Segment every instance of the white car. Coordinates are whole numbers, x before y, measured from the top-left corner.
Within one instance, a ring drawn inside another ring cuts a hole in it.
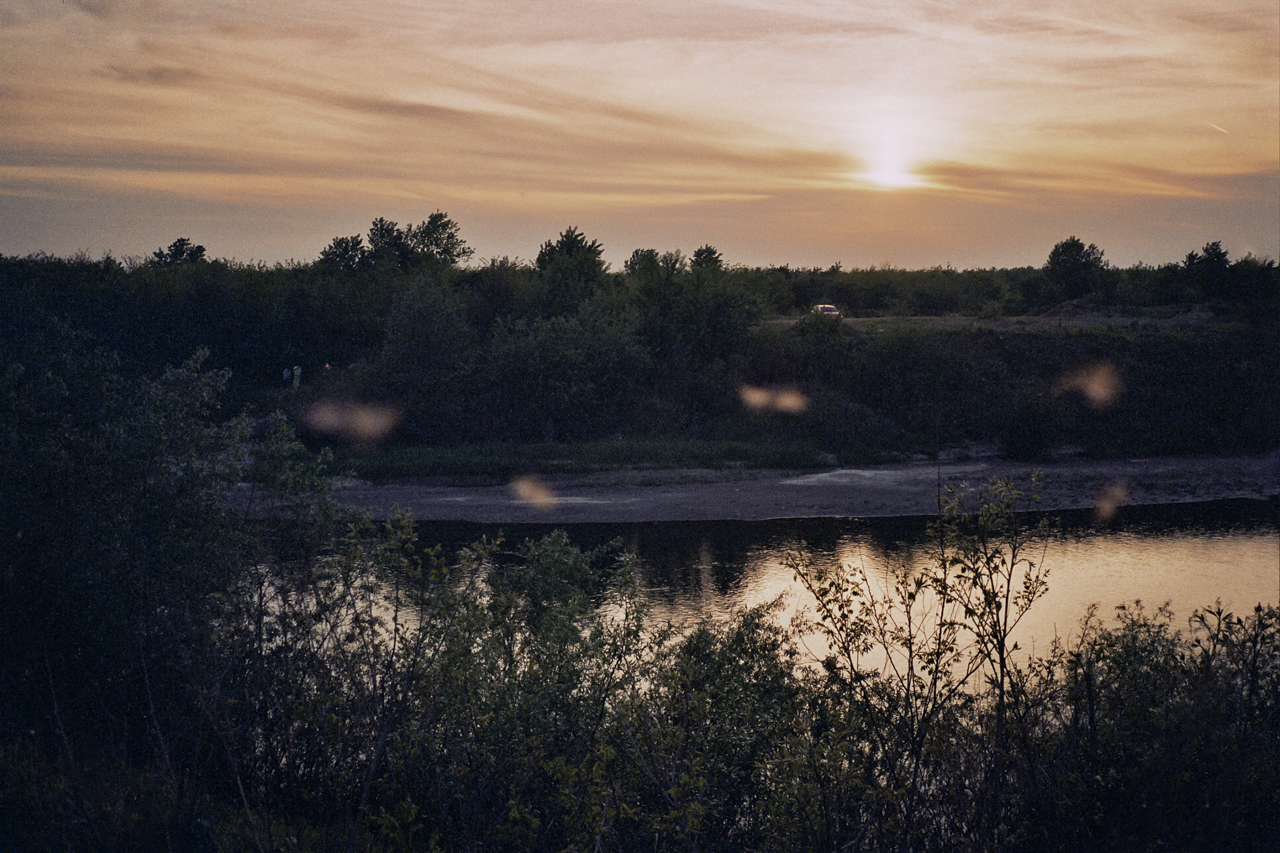
[[[813,311],[814,313],[837,318],[841,318],[841,312],[835,306],[827,304],[814,305]]]

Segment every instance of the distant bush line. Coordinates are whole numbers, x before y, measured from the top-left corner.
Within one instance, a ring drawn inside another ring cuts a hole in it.
[[[419,226],[376,220],[368,236],[337,237],[315,262],[268,266],[206,259],[203,248],[183,238],[145,260],[0,256],[0,288],[10,332],[37,316],[54,316],[120,355],[122,369],[152,375],[205,349],[210,367],[229,370],[232,406],[262,415],[282,405],[298,418],[317,399],[393,407],[397,421],[387,453],[404,446],[453,447],[668,439],[784,448],[787,461],[868,461],[985,442],[1019,458],[1038,458],[1064,446],[1095,454],[1174,454],[1252,452],[1280,447],[1276,318],[1280,313],[1280,272],[1270,259],[1231,259],[1217,242],[1175,264],[1113,269],[1096,246],[1071,238],[1056,245],[1044,267],[988,270],[807,269],[732,267],[709,245],[692,254],[636,249],[621,271],[607,271],[600,244],[569,228],[529,262],[504,258],[460,268],[471,254],[449,217],[438,212]],[[970,324],[840,322],[808,313],[815,303],[835,304],[847,318],[910,316],[969,317]],[[1083,371],[1111,371],[1117,392],[1101,406],[1075,378]],[[744,405],[751,392],[792,395],[798,406]],[[1172,324],[1162,319],[1193,306],[1212,321]],[[1129,318],[1084,324],[1073,317],[1108,312]],[[999,319],[1026,314],[1038,319],[1023,326]]]

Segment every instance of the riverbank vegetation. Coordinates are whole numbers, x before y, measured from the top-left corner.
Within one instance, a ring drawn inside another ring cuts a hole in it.
[[[1179,629],[1168,610],[1129,603],[1107,620],[1094,610],[1043,655],[1029,656],[1009,639],[1051,580],[1013,483],[948,496],[932,532],[937,553],[930,569],[881,577],[796,563],[794,571],[816,600],[806,619],[786,624],[780,602],[686,626],[663,625],[647,612],[624,553],[609,547],[583,554],[558,533],[530,542],[483,542],[449,555],[418,539],[409,518],[374,526],[321,499],[323,461],[298,444],[281,418],[260,427],[215,411],[224,376],[191,363],[154,378],[122,376],[113,358],[55,323],[41,330],[47,361],[24,361],[12,350],[0,392],[3,475],[0,598],[0,819],[5,849],[170,851],[785,850],[1267,850],[1280,828],[1280,613],[1273,605],[1237,615],[1209,605]]]
[[[337,239],[315,263],[266,268],[207,260],[199,246],[180,240],[143,263],[44,257],[0,260],[0,658],[0,849],[25,851],[932,850],[1267,850],[1280,831],[1280,613],[1272,606],[1232,615],[1210,604],[1180,628],[1165,609],[1129,603],[1108,620],[1091,610],[1062,642],[1034,658],[1010,644],[1011,629],[1049,583],[1016,511],[1022,498],[1009,483],[952,499],[934,528],[938,556],[929,572],[875,578],[794,565],[817,604],[806,623],[784,624],[778,604],[682,627],[653,620],[619,550],[577,551],[560,534],[529,542],[482,542],[453,554],[419,541],[408,518],[374,526],[322,498],[334,446],[352,446],[343,463],[423,452],[428,468],[498,445],[523,464],[594,446],[607,461],[679,451],[754,459],[759,447],[802,448],[829,461],[993,439],[1028,457],[1067,441],[1094,453],[1274,449],[1276,340],[1274,263],[1218,258],[1239,291],[1193,291],[1220,319],[1183,326],[1153,313],[1121,323],[1002,326],[985,296],[971,322],[897,326],[808,316],[813,300],[868,312],[859,288],[887,280],[894,300],[985,273],[730,269],[710,246],[693,254],[637,252],[620,274],[605,271],[598,244],[569,229],[530,263],[498,260],[473,268],[447,216],[412,227],[377,221],[368,239]],[[1165,273],[1109,271],[1091,247],[1070,245],[1042,269],[991,275],[1012,311],[1072,299],[1118,299],[1134,281],[1165,282],[1169,294],[1215,281],[1195,257]]]
[[[533,466],[634,464],[647,451],[673,464],[822,464],[884,461],[976,445],[1032,460],[1066,448],[1095,455],[1251,453],[1280,447],[1280,396],[1272,379],[1280,366],[1280,271],[1271,259],[1232,258],[1218,242],[1161,267],[1112,268],[1098,247],[1070,237],[1052,248],[1043,267],[996,270],[799,269],[735,267],[708,245],[692,253],[636,249],[619,272],[607,269],[600,244],[572,228],[545,243],[533,262],[503,258],[474,263],[457,224],[439,212],[416,226],[376,220],[367,234],[336,238],[315,261],[268,266],[207,259],[203,248],[183,238],[147,259],[0,258],[0,290],[12,318],[52,315],[118,354],[123,371],[150,375],[203,349],[208,368],[228,370],[228,406],[260,418],[282,408],[311,444],[349,453],[344,466],[365,477],[476,471],[492,474],[532,457]],[[357,436],[308,411],[377,411],[386,428]],[[835,304],[844,319],[812,315],[814,303]]]

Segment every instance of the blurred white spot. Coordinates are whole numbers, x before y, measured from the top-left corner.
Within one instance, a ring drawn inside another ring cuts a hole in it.
[[[756,410],[776,411],[793,414],[801,413],[807,409],[808,399],[797,390],[790,388],[777,389],[743,385],[740,389],[740,396],[744,404],[749,408]]]
[[[538,477],[530,475],[518,478],[510,483],[510,489],[519,501],[530,505],[538,509],[545,510],[553,508],[557,503],[557,498],[553,490],[549,487]]]
[[[1053,391],[1055,395],[1071,392],[1079,392],[1089,406],[1098,410],[1106,409],[1113,405],[1123,391],[1123,384],[1118,371],[1110,362],[1098,362],[1063,375],[1054,384]]]
[[[375,444],[385,439],[398,424],[402,413],[394,407],[376,404],[359,404],[345,401],[321,400],[310,406],[303,414],[303,422],[312,430],[341,438],[353,444]]]
[[[1114,481],[1106,486],[1098,497],[1095,508],[1095,522],[1102,524],[1109,523],[1116,514],[1119,508],[1127,501],[1128,491],[1126,483],[1122,481]]]

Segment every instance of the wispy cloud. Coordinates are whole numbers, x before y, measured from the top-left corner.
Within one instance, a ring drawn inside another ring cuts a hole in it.
[[[119,65],[109,65],[102,73],[106,76],[127,83],[166,86],[185,86],[203,78],[204,74],[197,70],[187,67],[164,65],[154,65],[146,67],[130,67]]]
[[[212,0],[197,7],[174,0],[81,0],[60,4],[14,0],[1,11],[0,193],[73,195],[75,187],[301,205],[367,203],[459,204],[497,216],[540,207],[575,215],[764,199],[774,194],[859,191],[876,183],[922,186],[985,206],[1039,192],[1108,196],[1202,198],[1215,177],[1280,171],[1280,79],[1275,66],[1280,28],[1271,0],[1211,8],[1196,0],[991,0],[983,3],[797,0],[482,2],[328,4]],[[856,221],[832,210],[833,227]]]

